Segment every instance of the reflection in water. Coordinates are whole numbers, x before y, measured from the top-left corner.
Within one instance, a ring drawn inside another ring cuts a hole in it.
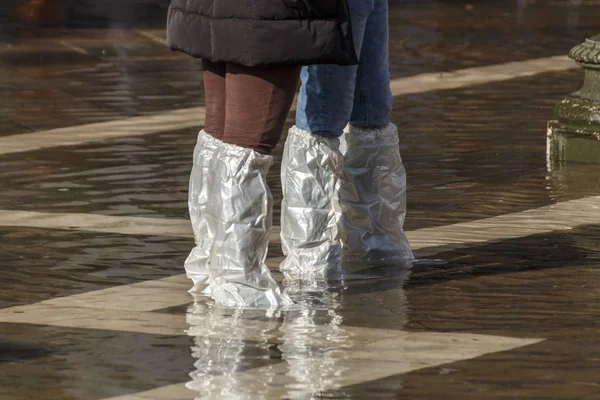
[[[287,397],[294,399],[309,399],[328,389],[333,389],[341,386],[340,379],[343,375],[345,367],[343,362],[347,357],[347,353],[354,345],[351,334],[342,327],[343,320],[338,311],[341,305],[343,286],[331,287],[324,282],[289,281],[287,288],[298,308],[286,313],[281,329],[283,342],[280,346],[283,360],[287,363],[287,375],[293,382],[287,385]]]
[[[198,360],[194,363],[195,371],[190,374],[192,380],[186,385],[189,389],[199,392],[200,398],[221,399],[255,399],[268,397],[273,377],[272,366],[280,357],[273,349],[276,342],[278,328],[281,324],[281,318],[267,316],[264,311],[256,310],[228,309],[198,304],[189,309],[187,318],[190,325],[188,333],[193,339],[192,356]],[[249,368],[261,366],[261,379],[248,382],[241,373]]]
[[[272,312],[248,309],[225,309],[212,304],[198,303],[188,310],[187,320],[190,326],[188,333],[194,340],[192,355],[196,359],[187,387],[198,393],[198,399],[261,399],[274,398],[307,399],[320,398],[325,391],[330,395],[335,392],[335,398],[352,398],[341,389],[348,384],[348,376],[356,376],[357,365],[349,363],[354,351],[360,350],[366,336],[359,337],[351,331],[356,329],[343,326],[343,305],[352,304],[352,299],[344,299],[345,294],[352,292],[352,298],[367,297],[374,282],[349,282],[350,286],[320,282],[286,281],[287,288],[296,305],[291,310]],[[395,280],[394,289],[402,293],[402,281]],[[405,311],[406,304],[401,301],[400,308]]]

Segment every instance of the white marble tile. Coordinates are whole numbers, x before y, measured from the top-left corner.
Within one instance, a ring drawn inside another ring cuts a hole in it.
[[[422,229],[406,233],[418,257],[423,257],[450,250],[478,245],[479,244],[522,237],[555,231],[572,229],[580,225],[600,223],[600,196],[584,198],[557,203],[552,205],[520,212],[502,215],[490,218],[443,226]]]
[[[438,90],[453,89],[475,85],[531,76],[541,73],[560,71],[579,68],[577,64],[566,56],[555,56],[486,66],[463,69],[449,72],[435,73],[428,73],[391,80],[391,88],[394,96],[421,93]]]
[[[487,335],[482,335],[462,333],[411,332],[401,336],[383,339],[367,344],[364,349],[356,352],[355,357],[362,359],[415,362],[421,364],[436,365],[442,362],[454,362],[456,358],[463,359],[474,358],[486,353],[493,353],[537,343],[542,339],[526,339]]]
[[[188,128],[197,126],[199,130],[204,121],[205,107],[190,108],[164,112],[152,115],[136,117],[126,119],[75,126],[23,134],[0,137],[0,155],[61,146],[76,145],[97,141],[123,137],[132,137],[179,129]]]
[[[185,219],[175,219],[101,215],[97,214],[67,213],[51,213],[11,210],[0,210],[0,226],[10,226],[70,230],[77,230],[134,235],[148,235],[182,237],[193,237],[190,221]]]
[[[71,213],[52,213],[14,210],[0,210],[0,226],[28,227],[37,228],[113,233],[131,235],[141,235],[160,236],[193,238],[193,234],[190,221],[185,219],[151,218],[144,217],[114,216],[95,214]],[[271,243],[280,242],[279,228],[275,227],[272,231],[270,237]]]
[[[571,229],[579,225],[600,223],[600,196],[567,201],[544,207],[473,221],[406,232],[410,242],[418,257],[430,256],[440,252],[490,242],[515,238],[561,230]],[[88,231],[137,235],[152,235],[182,237],[193,237],[189,220],[178,219],[109,216],[93,214],[59,213],[46,213],[11,210],[0,210],[0,226],[9,226]],[[270,238],[272,244],[280,243],[279,229],[277,226],[272,232]]]
[[[144,29],[134,31],[141,36],[161,46],[168,47],[168,42],[166,37],[166,33],[164,29],[159,30],[153,29],[155,30],[149,29]]]
[[[138,393],[131,395],[126,395],[110,398],[110,400],[191,400],[195,398],[196,393],[187,389],[185,383],[181,383],[162,387],[148,391]]]
[[[185,335],[188,328],[184,315],[143,312],[124,310],[89,308],[69,307],[38,303],[32,305],[13,307],[0,310],[0,322],[53,326],[84,329],[110,330],[128,332],[134,332],[163,335]]]
[[[65,297],[61,297],[41,302],[36,304],[60,307],[79,307],[125,311],[152,311],[192,303],[193,299],[187,291],[192,285],[184,274],[162,279],[145,281],[133,284],[117,286],[109,288]]]

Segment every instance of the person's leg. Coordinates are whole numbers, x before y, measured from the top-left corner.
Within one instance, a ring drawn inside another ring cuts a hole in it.
[[[388,27],[388,0],[375,0],[375,6],[366,24],[362,53],[357,75],[353,109],[348,130],[344,138],[344,165],[339,194],[342,215],[340,226],[342,236],[344,260],[372,263],[402,263],[414,258],[403,228],[406,211],[406,174],[400,154],[398,132],[396,126],[390,123],[392,96],[389,84]]]
[[[353,99],[352,111],[349,120],[350,124],[355,127],[365,129],[385,127],[389,124],[393,100],[390,85],[389,62],[389,35],[388,4],[387,0],[374,0],[374,7],[367,19],[364,30],[362,49],[356,76],[356,84]]]
[[[340,137],[351,116],[354,99],[356,76],[358,66],[316,65],[303,67],[301,75],[302,86],[299,93],[296,117],[296,125],[300,130],[327,137]],[[360,60],[367,21],[373,9],[375,0],[349,0],[350,11],[355,49]]]
[[[228,143],[251,149],[263,154],[270,154],[280,140],[284,124],[294,99],[299,78],[300,67],[259,67],[251,68],[236,64],[227,64],[226,89],[227,96],[226,105],[225,134],[223,140]]]
[[[281,290],[265,264],[268,242],[272,221],[272,197],[266,181],[267,174],[272,162],[272,156],[268,155],[276,145],[281,135],[281,131],[294,96],[300,69],[295,67],[267,68],[249,68],[238,65],[228,65],[226,80],[226,112],[224,141],[211,161],[210,171],[213,182],[210,188],[210,200],[207,213],[209,234],[215,237],[210,259],[210,295],[218,302],[228,306],[248,306],[268,308],[291,305],[291,300]]]
[[[208,234],[206,222],[206,210],[208,201],[209,169],[209,164],[220,143],[224,133],[225,113],[225,87],[226,67],[225,63],[214,63],[203,60],[203,77],[204,83],[206,112],[204,129],[199,133],[193,155],[193,165],[190,177],[188,199],[189,212],[195,239],[196,245],[192,250],[185,262],[186,275],[193,281],[193,287],[189,292],[200,293],[208,284],[209,271],[208,267],[210,250],[215,239]]]
[[[304,67],[301,76],[302,83],[296,116],[296,126],[290,130],[284,151],[281,175],[283,194],[281,222],[281,234],[283,249],[287,257],[280,267],[284,271],[309,278],[315,275],[320,277],[341,275],[340,238],[337,223],[340,214],[336,196],[336,189],[342,165],[338,139],[350,119],[353,104],[357,66],[316,65]],[[373,8],[373,0],[349,0],[355,48],[360,56],[367,19]]]
[[[225,130],[226,102],[226,71],[227,73],[226,63],[216,63],[204,60],[202,61],[203,72],[203,76],[205,96],[205,125],[204,130],[209,133],[214,137],[222,140]]]

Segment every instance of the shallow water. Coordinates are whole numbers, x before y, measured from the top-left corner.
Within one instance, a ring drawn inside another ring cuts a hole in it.
[[[287,311],[232,310],[220,308],[201,298],[194,304],[182,265],[193,244],[191,237],[96,232],[9,226],[0,220],[0,400],[42,398],[50,400],[229,399],[600,399],[599,272],[600,222],[593,198],[582,216],[577,206],[553,208],[556,204],[600,195],[600,166],[572,163],[546,165],[546,122],[553,117],[553,105],[582,84],[582,71],[575,69],[486,84],[396,97],[392,119],[398,126],[409,185],[407,231],[415,235],[418,260],[410,269],[356,267],[343,282],[285,282],[297,306]],[[22,29],[10,45],[0,47],[0,137],[110,120],[202,105],[204,92],[198,62],[164,50],[164,2],[152,2],[145,22],[101,11],[107,7],[80,0],[66,25],[57,29]],[[87,214],[165,219],[187,218],[187,182],[197,127],[26,152],[0,155],[0,210]],[[589,2],[514,2],[452,3],[391,1],[391,78],[564,54],[586,36],[596,35],[598,6]],[[280,148],[269,176],[278,221]],[[277,241],[269,249],[268,265],[276,269],[283,256]],[[510,216],[477,232],[481,219]],[[450,237],[429,238],[444,228]],[[549,206],[535,215],[526,212]]]

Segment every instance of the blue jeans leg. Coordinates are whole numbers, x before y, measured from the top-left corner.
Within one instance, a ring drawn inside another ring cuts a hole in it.
[[[298,99],[296,118],[296,126],[303,130],[322,135],[336,137],[341,135],[350,118],[354,99],[354,91],[358,66],[318,65],[304,67],[301,73],[302,85]],[[373,0],[349,0],[351,14],[354,43],[356,52],[360,56],[366,24],[373,7]]]
[[[350,124],[358,128],[365,129],[386,127],[390,122],[393,100],[390,87],[389,60],[388,0],[375,0],[374,8],[366,23],[360,62],[357,72],[353,107],[350,119]]]
[[[392,101],[389,85],[388,26],[388,9],[387,0],[349,0],[355,46],[360,62],[358,66],[345,67],[334,65],[319,65],[304,67],[301,76],[302,86],[298,100],[296,124],[300,129],[325,136],[336,137],[341,135],[346,125],[350,122],[359,128],[380,127],[389,124]]]

